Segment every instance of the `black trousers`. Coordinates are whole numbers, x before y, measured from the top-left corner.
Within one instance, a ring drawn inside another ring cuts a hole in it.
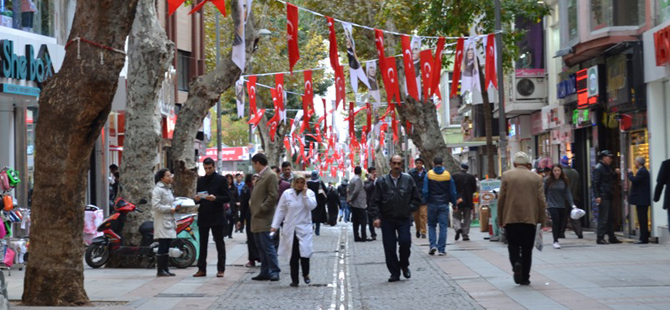
[[[206,272],[207,262],[208,247],[209,231],[211,230],[214,242],[215,242],[218,255],[217,267],[217,271],[221,272],[225,271],[226,252],[224,240],[224,225],[218,226],[199,226],[200,249],[198,260],[198,267],[199,271]]]
[[[385,255],[385,259],[387,267],[392,276],[400,277],[401,270],[409,267],[409,259],[411,252],[411,237],[410,230],[411,220],[409,219],[403,220],[381,219],[381,227],[382,239]]]
[[[604,239],[605,234],[607,234],[610,240],[616,239],[613,228],[614,215],[611,209],[612,199],[602,199],[601,203],[598,207],[598,214],[597,237],[599,239]]]
[[[636,209],[638,221],[640,228],[640,236],[639,240],[644,242],[648,242],[650,234],[649,232],[648,221],[648,214],[649,206],[636,206]]]
[[[236,225],[232,212],[236,212],[234,210],[230,210],[225,213],[225,216],[227,224],[224,231],[224,235],[232,238],[233,230]]]
[[[367,215],[368,222],[367,222],[370,232],[371,237],[376,238],[377,235],[376,230],[376,229],[373,224],[374,220],[372,216],[371,217],[369,213]],[[367,213],[367,210],[366,211]]]
[[[247,224],[245,228],[246,235],[247,237],[248,259],[250,261],[260,261],[260,257],[258,253],[258,249],[252,232],[251,231],[251,225],[249,225],[250,221],[251,220],[247,219]]]
[[[294,237],[292,250],[292,254],[290,260],[290,270],[292,282],[297,283],[300,281],[298,276],[299,272],[299,265],[301,265],[303,273],[303,277],[308,276],[310,271],[310,258],[304,258],[300,256],[299,245],[299,241],[297,237],[294,232]]]
[[[553,242],[558,242],[559,237],[561,233],[562,232],[561,227],[565,219],[565,213],[564,208],[547,208],[548,209],[551,217],[552,223],[552,228]]]
[[[168,254],[170,244],[173,239],[158,239],[159,245],[158,243],[157,255]]]
[[[508,240],[509,259],[513,267],[518,261],[522,266],[522,282],[526,282],[529,281],[532,262],[532,252],[534,244],[536,226],[531,224],[519,223],[514,223],[505,225],[505,230]]]
[[[353,226],[354,240],[361,240],[365,241],[367,238],[366,232],[367,218],[367,213],[366,209],[351,207],[352,217]],[[360,229],[360,235],[358,234]]]

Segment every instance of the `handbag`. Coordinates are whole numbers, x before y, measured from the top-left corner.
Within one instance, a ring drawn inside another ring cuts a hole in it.
[[[4,259],[3,262],[7,267],[11,267],[12,266],[14,261],[15,251],[9,247],[7,247],[5,253]]]

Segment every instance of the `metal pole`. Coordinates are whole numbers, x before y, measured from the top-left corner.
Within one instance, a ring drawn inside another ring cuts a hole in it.
[[[217,123],[217,171],[222,171],[222,139],[221,135],[222,129],[221,117],[222,111],[221,105],[220,96],[216,103]],[[219,14],[215,14],[216,40],[216,65],[218,69],[220,59],[220,33]]]
[[[502,30],[501,23],[501,9],[500,0],[495,0],[495,27],[498,32],[496,36],[497,70],[498,86],[498,99],[499,103],[498,107],[499,113],[499,153],[501,165],[501,172],[507,171],[507,122],[505,114],[504,93],[502,49],[502,33],[499,31]]]

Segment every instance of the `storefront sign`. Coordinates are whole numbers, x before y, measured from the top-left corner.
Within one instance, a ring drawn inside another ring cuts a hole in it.
[[[565,123],[564,118],[564,112],[562,106],[555,105],[551,105],[542,108],[542,129],[545,130],[555,128],[564,124]]]
[[[531,135],[537,135],[543,132],[542,119],[542,112],[540,111],[534,112],[536,113],[531,114]]]
[[[41,90],[39,88],[33,87],[23,86],[10,84],[6,84],[2,83],[0,88],[1,92],[11,94],[21,95],[28,96],[32,96],[36,97],[39,96]]]
[[[656,66],[664,66],[670,62],[670,26],[668,26],[654,33],[654,45],[656,60]]]
[[[570,74],[568,78],[568,79],[560,81],[557,85],[557,97],[558,99],[562,99],[569,96],[577,93],[576,82],[576,74]]]
[[[599,89],[598,85],[599,79],[598,73],[598,69],[597,65],[589,68],[588,69],[587,73],[588,77],[588,98],[596,96],[600,95],[599,94]]]
[[[557,145],[558,144],[573,143],[572,134],[572,129],[570,125],[565,125],[558,128],[551,130],[550,139],[551,137],[551,144]]]
[[[248,160],[249,156],[249,147],[229,147],[227,148],[222,148],[221,153],[223,161],[241,161]],[[216,161],[217,157],[217,148],[207,148],[205,156],[200,156],[199,161],[202,162],[206,158],[211,158]]]
[[[36,56],[33,45],[25,45],[25,56],[18,56],[14,51],[14,42],[11,40],[0,40],[0,62],[2,66],[0,73],[3,77],[24,80],[32,81],[40,83],[52,76],[54,72],[50,54],[46,44],[42,44]]]
[[[611,57],[606,60],[607,64],[607,97],[608,107],[612,107],[630,102],[630,92],[627,79],[627,59],[626,55],[616,55],[618,56]]]

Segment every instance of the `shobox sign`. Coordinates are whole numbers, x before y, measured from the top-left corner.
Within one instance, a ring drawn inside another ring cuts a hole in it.
[[[25,56],[20,56],[14,53],[14,42],[11,40],[0,40],[0,63],[3,65],[0,71],[0,75],[7,78],[32,81],[41,83],[53,75],[54,70],[48,48],[46,44],[42,44],[36,55],[33,45],[25,45]]]
[[[663,66],[670,63],[670,25],[654,33],[654,44],[656,60],[656,66]]]

